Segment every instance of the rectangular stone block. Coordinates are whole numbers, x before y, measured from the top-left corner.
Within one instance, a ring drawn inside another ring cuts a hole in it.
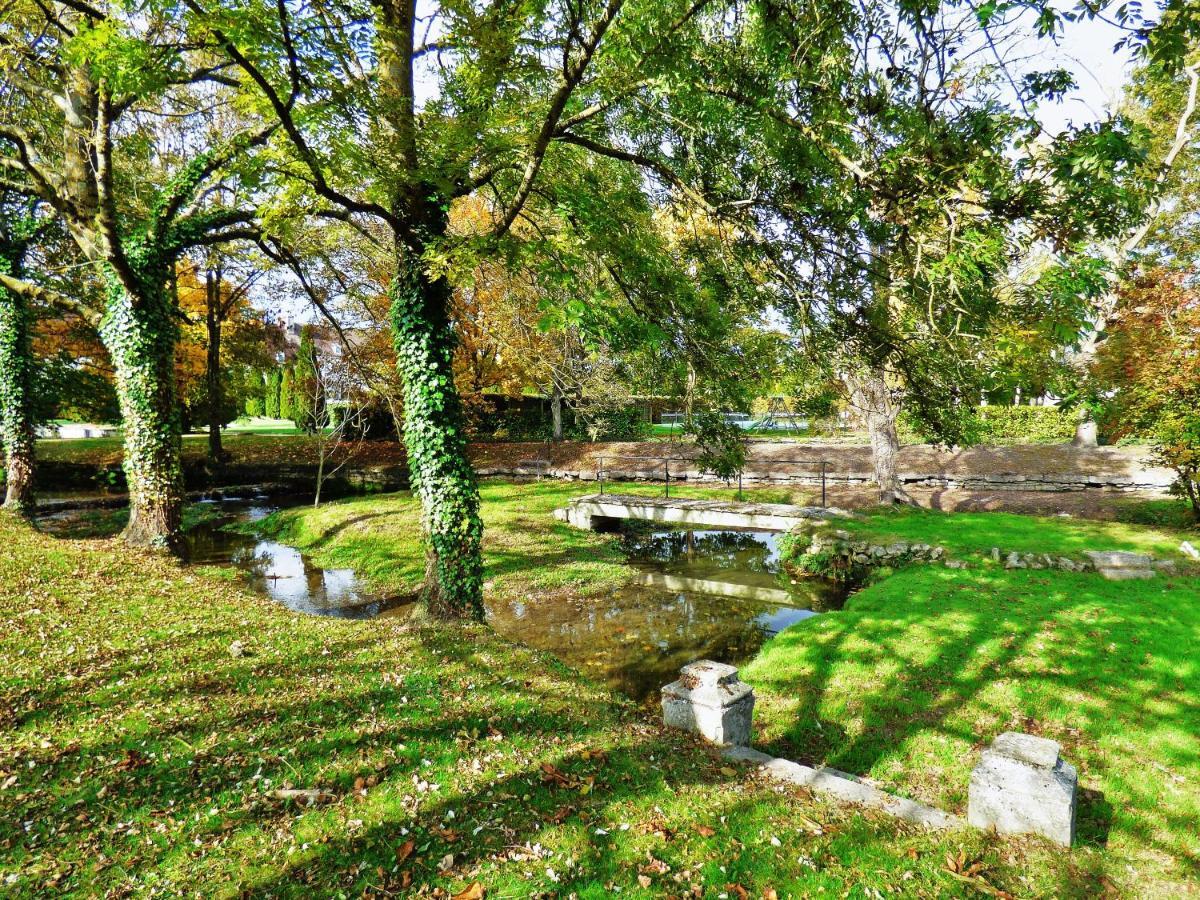
[[[663,720],[665,725],[697,733],[716,744],[746,746],[750,743],[754,698],[752,688],[738,680],[736,667],[705,660],[689,664],[681,669],[681,677],[662,689]]]
[[[1036,834],[1066,846],[1073,844],[1075,831],[1077,772],[1059,756],[1059,744],[1053,741],[1008,731],[999,736],[982,755],[972,774],[969,786],[968,821],[973,826],[994,830],[1001,834]]]

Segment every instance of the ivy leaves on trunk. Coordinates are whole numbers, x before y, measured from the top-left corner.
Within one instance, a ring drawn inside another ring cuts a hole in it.
[[[27,297],[0,284],[0,441],[3,447],[6,484],[4,508],[21,516],[31,516],[34,506],[35,435],[32,409],[34,369],[31,335],[33,323],[31,304]],[[26,251],[34,227],[27,208],[21,209],[6,196],[0,199],[0,275],[22,278]]]

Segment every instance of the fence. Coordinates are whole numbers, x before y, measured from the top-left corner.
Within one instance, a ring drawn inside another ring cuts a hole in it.
[[[656,457],[616,454],[600,455],[596,475],[600,494],[603,495],[605,490],[605,474],[608,469],[605,464],[606,459],[619,459],[643,461],[653,463],[653,477],[644,480],[658,481],[658,464],[661,464],[661,476],[664,483],[664,497],[670,498],[671,462],[681,462],[689,465],[694,464],[696,460],[686,457]],[[800,464],[808,466],[819,466],[819,473],[821,489],[821,507],[827,507],[827,486],[828,460],[817,461],[793,459],[771,459],[770,463],[793,464]],[[743,472],[739,471],[737,496],[740,500],[743,495]],[[643,477],[640,472],[637,477]]]

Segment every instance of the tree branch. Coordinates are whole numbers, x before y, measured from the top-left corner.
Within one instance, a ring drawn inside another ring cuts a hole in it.
[[[42,303],[76,315],[94,328],[98,328],[102,317],[100,313],[59,292],[7,274],[0,272],[0,285],[10,291],[34,301]]]
[[[608,0],[603,14],[594,24],[588,37],[582,44],[578,58],[564,67],[563,80],[553,96],[548,110],[531,149],[522,179],[513,199],[496,230],[496,237],[504,235],[509,229],[529,197],[549,146],[559,130],[559,124],[567,103],[581,80],[604,35],[622,8],[624,0]]]

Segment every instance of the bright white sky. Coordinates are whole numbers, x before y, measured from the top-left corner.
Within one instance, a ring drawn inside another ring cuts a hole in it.
[[[1057,43],[1030,38],[1030,51],[1037,55],[1037,68],[1046,69],[1057,67],[1066,68],[1074,74],[1079,88],[1060,103],[1042,105],[1038,116],[1049,133],[1058,133],[1073,124],[1077,126],[1098,120],[1119,100],[1131,67],[1130,49],[1113,50],[1123,33],[1119,29],[1097,20],[1069,24]]]

